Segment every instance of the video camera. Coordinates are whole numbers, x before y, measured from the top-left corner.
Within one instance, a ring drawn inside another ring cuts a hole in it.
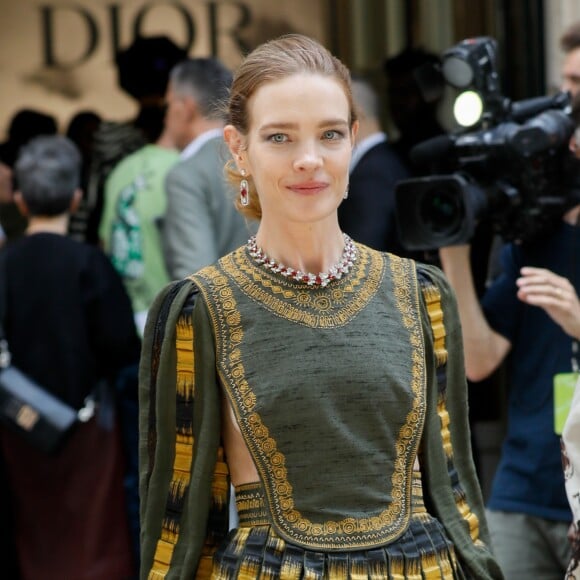
[[[416,165],[430,168],[431,176],[400,181],[395,190],[395,203],[401,243],[409,250],[426,250],[470,241],[478,222],[489,219],[494,231],[506,241],[527,242],[533,241],[553,228],[566,210],[580,202],[580,166],[567,147],[576,127],[571,117],[570,95],[566,93],[514,102],[501,95],[495,63],[496,42],[488,36],[463,41],[443,54],[441,73],[446,83],[462,91],[455,101],[454,116],[464,129],[422,142],[411,151],[411,157]]]

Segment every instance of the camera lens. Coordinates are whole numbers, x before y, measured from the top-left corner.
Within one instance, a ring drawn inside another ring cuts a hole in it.
[[[434,190],[423,196],[420,205],[419,211],[421,220],[433,233],[449,235],[456,232],[460,227],[464,218],[463,204],[460,196],[456,192],[452,192],[441,190]]]

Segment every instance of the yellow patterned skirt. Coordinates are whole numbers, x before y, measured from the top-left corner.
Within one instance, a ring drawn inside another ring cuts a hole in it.
[[[426,511],[423,499],[420,474],[413,477],[413,510],[409,527],[403,535],[391,543],[374,549],[337,552],[327,552],[305,549],[288,542],[279,537],[269,523],[268,515],[261,484],[254,483],[236,487],[236,502],[239,518],[239,527],[231,531],[214,556],[212,579],[279,579],[283,580],[298,579],[403,579],[410,580],[453,579],[465,580],[466,576],[458,563],[452,543],[447,537],[441,524]]]

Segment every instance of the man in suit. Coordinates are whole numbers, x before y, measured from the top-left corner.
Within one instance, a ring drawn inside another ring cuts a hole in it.
[[[387,142],[387,136],[382,130],[379,118],[379,99],[369,83],[357,78],[352,83],[353,95],[359,116],[359,129],[351,163],[348,198],[344,200],[339,209],[339,219],[342,229],[355,240],[380,251],[387,251],[401,255],[408,255],[400,243],[395,219],[394,188],[398,181],[409,177],[409,173],[398,156]]]
[[[163,251],[169,275],[173,279],[180,279],[210,264],[247,241],[249,233],[245,220],[236,210],[234,204],[235,195],[226,182],[224,171],[224,164],[228,158],[222,134],[224,121],[220,105],[227,96],[232,77],[230,73],[219,60],[212,58],[196,58],[186,60],[176,65],[171,71],[166,97],[167,110],[165,124],[170,137],[181,152],[181,160],[168,172],[165,182],[167,197],[167,208],[162,227]]]

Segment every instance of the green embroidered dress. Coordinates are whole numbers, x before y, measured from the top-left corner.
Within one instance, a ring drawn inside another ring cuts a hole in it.
[[[487,548],[481,498],[470,455],[460,331],[455,306],[440,270],[357,245],[359,257],[349,274],[323,288],[292,281],[257,265],[243,247],[187,280],[170,285],[156,300],[147,327],[141,369],[141,458],[142,578],[455,578],[502,578]],[[220,392],[226,393],[261,480],[235,490],[240,524],[228,534],[228,469],[220,443]],[[422,474],[413,469],[418,456]]]

